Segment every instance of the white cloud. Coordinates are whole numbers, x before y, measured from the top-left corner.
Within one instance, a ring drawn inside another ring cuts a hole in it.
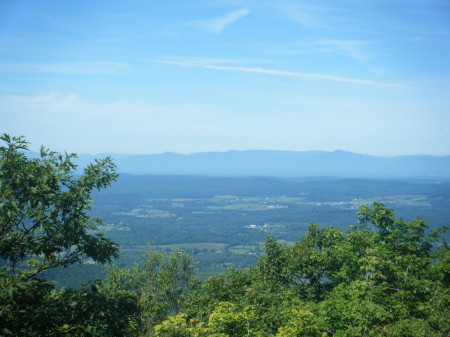
[[[339,11],[339,9],[325,5],[317,5],[315,1],[310,4],[304,2],[280,1],[274,1],[270,2],[270,6],[283,13],[287,17],[291,20],[305,27],[329,27],[329,18],[323,14],[333,12]]]
[[[207,69],[226,71],[244,72],[280,76],[295,77],[299,78],[332,81],[364,85],[389,86],[397,86],[397,84],[379,82],[372,80],[353,78],[342,76],[329,75],[325,74],[309,73],[290,71],[251,67],[244,67],[220,65],[207,63],[201,63],[197,61],[192,61],[192,59],[182,60],[177,60],[172,58],[170,59],[159,59],[154,61],[156,62],[188,67],[197,67]]]
[[[326,48],[330,48],[333,52],[335,50],[340,50],[346,53],[350,57],[360,62],[367,60],[370,56],[365,49],[367,42],[360,41],[344,40],[323,40],[321,41],[317,41],[310,44],[310,45],[320,47]]]
[[[219,34],[228,25],[235,22],[249,13],[249,10],[245,9],[241,9],[239,10],[231,11],[220,17],[212,19],[204,20],[198,20],[189,22],[188,25],[205,31],[211,33]]]
[[[44,63],[32,63],[6,62],[0,63],[0,72],[7,73],[36,73],[59,74],[100,74],[113,73],[124,70],[128,67],[126,64],[116,62],[104,61],[88,61],[84,62],[80,61],[81,62],[66,62]]]
[[[265,52],[271,54],[304,54],[314,52],[325,52],[323,53],[341,52],[345,53],[347,56],[360,62],[363,62],[373,57],[366,49],[370,42],[365,41],[351,40],[318,40],[316,41],[297,42],[283,45],[272,46]]]

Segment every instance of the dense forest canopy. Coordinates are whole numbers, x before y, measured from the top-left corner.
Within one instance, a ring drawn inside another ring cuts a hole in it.
[[[421,217],[408,221],[397,218],[393,210],[378,202],[360,208],[357,214],[358,223],[346,229],[312,223],[300,240],[288,245],[272,237],[265,239],[264,253],[253,266],[212,276],[202,281],[196,277],[196,263],[190,255],[181,250],[163,252],[149,245],[141,262],[129,267],[109,266],[106,277],[79,289],[56,289],[41,277],[44,270],[90,260],[104,263],[117,257],[118,245],[96,230],[103,223],[89,214],[92,190],[108,187],[116,178],[114,163],[108,158],[88,166],[80,178],[73,175],[75,168],[72,155],[62,155],[42,148],[39,158],[29,158],[23,153],[28,149],[24,139],[3,135],[0,150],[0,335],[9,336],[237,336],[448,336],[450,332],[450,250],[444,239],[445,226],[431,230]]]

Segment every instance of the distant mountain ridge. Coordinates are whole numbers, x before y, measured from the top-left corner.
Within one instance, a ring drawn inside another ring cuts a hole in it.
[[[158,154],[136,155],[112,154],[86,155],[79,155],[78,164],[83,167],[96,158],[101,158],[108,155],[114,157],[119,173],[163,175],[194,175],[242,177],[247,176],[298,177],[307,177],[328,176],[350,178],[393,178],[416,179],[450,179],[450,156],[411,155],[409,156],[383,157],[361,154],[338,150],[330,152],[324,151],[281,151],[261,150],[233,151],[223,152],[204,152],[189,154],[179,154],[170,152]]]

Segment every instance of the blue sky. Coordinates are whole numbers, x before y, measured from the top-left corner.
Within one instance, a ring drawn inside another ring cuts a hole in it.
[[[120,1],[2,0],[0,4],[0,132],[26,136],[36,150],[42,144],[55,150],[82,153],[159,153],[168,151],[182,153],[214,151],[263,149],[280,150],[343,150],[385,156],[416,154],[450,155],[450,2],[443,0],[364,0],[306,1],[276,0]]]

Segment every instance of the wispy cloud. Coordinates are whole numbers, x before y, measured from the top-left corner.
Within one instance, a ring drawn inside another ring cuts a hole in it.
[[[246,9],[241,9],[239,10],[231,11],[220,17],[211,19],[203,20],[197,20],[189,22],[188,26],[194,27],[205,31],[211,33],[219,34],[228,25],[236,21],[245,16],[250,12]]]
[[[310,4],[302,2],[302,3],[287,1],[274,2],[269,5],[282,13],[291,20],[305,27],[325,27],[329,26],[329,19],[328,14],[331,12],[335,12],[340,10],[336,8],[323,5],[318,5],[314,3]]]
[[[365,41],[351,40],[318,40],[316,41],[297,42],[286,45],[282,45],[272,46],[269,48],[266,47],[265,53],[274,54],[304,54],[314,52],[330,53],[337,52],[345,53],[347,56],[360,62],[365,61],[373,56],[367,51],[367,46],[369,43]]]
[[[368,44],[362,41],[336,40],[324,40],[318,41],[310,44],[317,47],[329,48],[333,51],[338,50],[345,52],[348,56],[356,60],[361,62],[366,60],[370,56],[364,48]]]
[[[211,64],[192,62],[188,60],[160,59],[161,60],[155,60],[155,62],[187,67],[195,67],[223,71],[245,72],[250,73],[255,73],[276,76],[296,77],[299,78],[332,81],[350,83],[364,85],[389,86],[397,86],[397,84],[377,82],[379,81],[362,79],[331,75],[314,73],[309,73],[271,69],[256,67],[248,67],[234,66]]]
[[[0,64],[0,71],[4,73],[35,73],[58,74],[100,74],[113,73],[127,68],[127,64],[105,61],[96,61],[92,62],[83,62],[37,63],[4,62]]]

